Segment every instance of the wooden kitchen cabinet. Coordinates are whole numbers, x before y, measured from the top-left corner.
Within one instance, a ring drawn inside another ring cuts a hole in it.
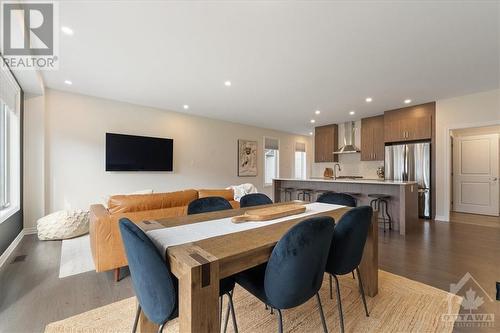
[[[384,126],[384,115],[378,116],[361,119],[361,161],[380,161],[384,160],[385,147]]]
[[[401,142],[432,139],[432,124],[435,113],[435,102],[425,104],[384,112],[384,138],[385,142]]]
[[[320,126],[315,128],[315,163],[324,162],[338,162],[338,155],[332,153],[338,149],[338,124],[331,124],[333,125]]]

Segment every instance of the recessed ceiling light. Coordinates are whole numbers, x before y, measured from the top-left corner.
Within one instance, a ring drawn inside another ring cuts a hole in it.
[[[315,113],[317,115],[318,115],[322,112],[320,110],[316,110]]]
[[[370,97],[368,97],[364,100],[368,103],[372,102],[373,99]]]
[[[310,123],[315,123],[315,121],[316,120],[312,119],[311,118]]]
[[[73,35],[74,33],[74,31],[70,28],[66,26],[62,26],[61,29],[62,32],[67,35]]]
[[[225,80],[224,85],[228,87],[232,85],[231,81],[226,81]]]
[[[404,101],[405,104],[409,104],[413,101],[411,99],[407,99],[405,100]]]
[[[349,112],[350,115],[354,115],[355,114],[355,110],[354,112],[353,110]]]
[[[189,105],[183,105],[183,107],[185,110],[189,109]]]
[[[72,85],[72,81],[68,80],[66,80],[63,82],[67,85]]]
[[[312,136],[313,134],[313,132],[309,132],[309,135]]]

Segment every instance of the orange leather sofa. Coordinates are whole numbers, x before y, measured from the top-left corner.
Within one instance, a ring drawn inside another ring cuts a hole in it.
[[[125,217],[136,223],[145,220],[182,216],[187,214],[187,207],[190,202],[196,199],[211,196],[221,196],[228,200],[234,208],[238,208],[239,204],[234,198],[233,190],[219,189],[206,189],[198,190],[191,189],[177,192],[131,195],[116,195],[109,198],[107,210],[102,204],[90,205],[90,238],[92,254],[96,271],[100,272],[115,269],[115,279],[118,280],[120,267],[128,266],[118,225],[119,219]]]

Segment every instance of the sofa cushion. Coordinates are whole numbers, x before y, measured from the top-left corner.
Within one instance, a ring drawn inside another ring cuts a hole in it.
[[[229,201],[233,201],[234,199],[234,191],[231,189],[200,189],[199,191],[198,189],[199,198],[210,197],[215,197],[213,196],[222,197]]]
[[[175,207],[186,206],[192,201],[198,198],[198,191],[189,189],[191,190],[187,190],[167,193],[159,193],[139,195],[116,195],[109,198],[108,207],[110,214],[134,212],[153,210],[169,208]]]

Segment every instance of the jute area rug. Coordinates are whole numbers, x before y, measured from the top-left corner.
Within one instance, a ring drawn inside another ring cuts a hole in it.
[[[442,321],[443,314],[458,314],[462,298],[433,287],[396,275],[383,271],[379,271],[379,294],[373,298],[367,297],[367,301],[370,317],[366,317],[356,281],[349,274],[340,278],[342,301],[346,332],[452,332],[452,324]],[[59,321],[48,324],[44,333],[62,333],[131,332],[134,317],[136,300],[132,297]],[[235,290],[235,305],[239,332],[277,332],[277,318],[264,308],[263,304],[238,285]],[[285,332],[322,332],[322,328],[316,300],[313,298],[305,304],[297,308],[283,311]],[[329,332],[339,332],[340,328],[335,293],[333,301],[329,297],[328,279],[326,277],[320,293]],[[178,332],[177,320],[172,320],[164,332]],[[230,319],[228,327],[228,332],[234,332]]]

